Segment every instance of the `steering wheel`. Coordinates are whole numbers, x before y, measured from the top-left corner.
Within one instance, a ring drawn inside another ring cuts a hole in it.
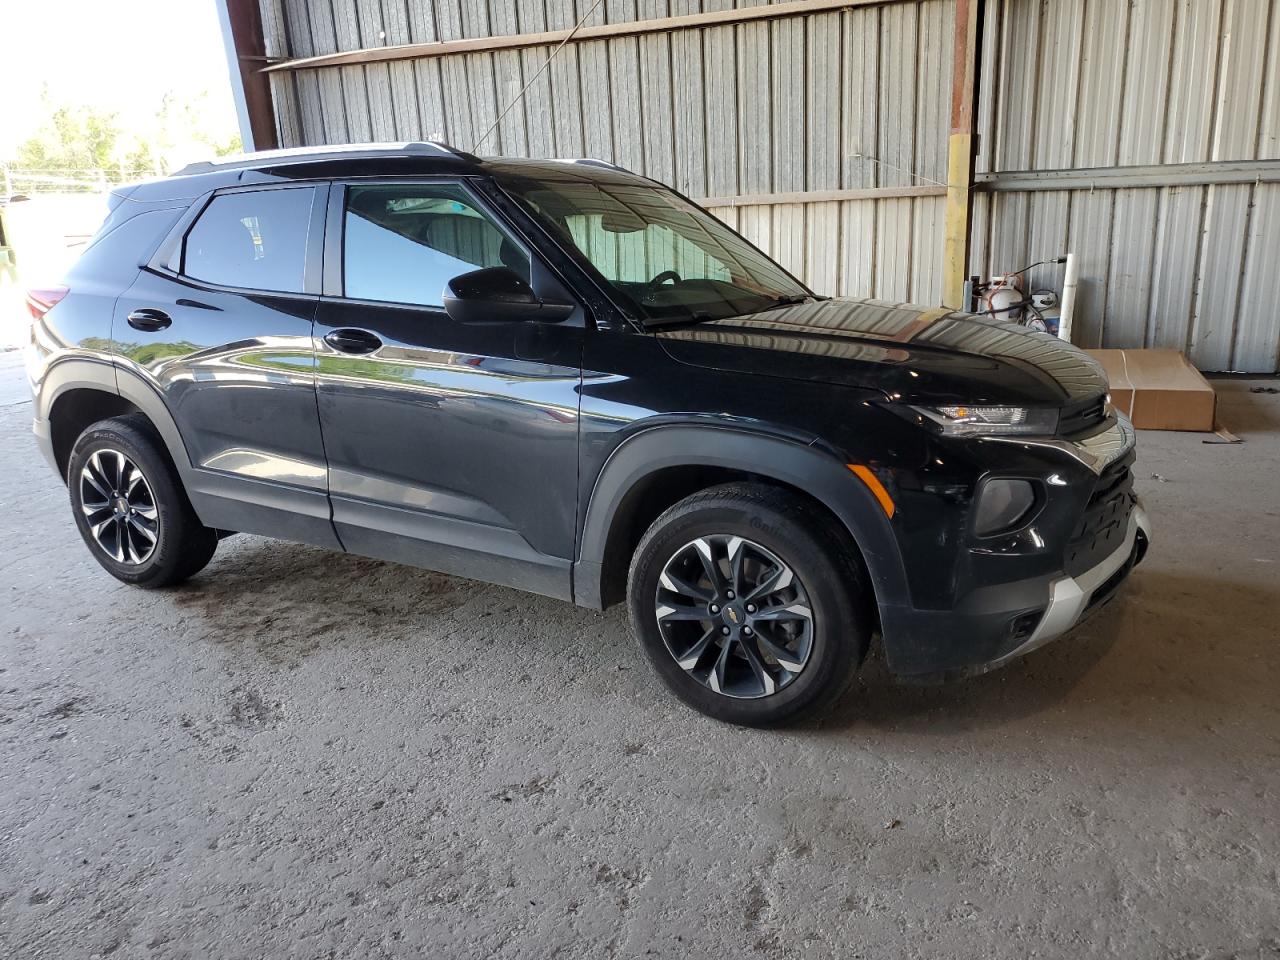
[[[646,285],[646,294],[655,292],[657,288],[668,280],[678,283],[682,282],[682,277],[674,270],[668,269],[659,273],[649,280]]]

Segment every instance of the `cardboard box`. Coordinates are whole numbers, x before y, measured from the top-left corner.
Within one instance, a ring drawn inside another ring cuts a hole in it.
[[[1103,365],[1110,381],[1112,401],[1116,408],[1126,413],[1137,428],[1164,430],[1214,431],[1216,396],[1213,388],[1179,351],[1171,349],[1100,349],[1086,351]]]

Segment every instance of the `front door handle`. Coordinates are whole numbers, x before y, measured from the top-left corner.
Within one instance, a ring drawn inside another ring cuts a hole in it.
[[[322,338],[329,346],[341,352],[351,354],[369,354],[380,348],[383,344],[379,337],[369,331],[356,328],[340,328],[331,331]]]
[[[130,313],[127,318],[129,325],[141,331],[153,332],[168,328],[171,324],[173,319],[166,313],[158,309],[150,308],[140,308]]]

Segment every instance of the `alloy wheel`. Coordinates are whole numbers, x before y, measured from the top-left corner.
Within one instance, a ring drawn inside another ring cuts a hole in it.
[[[665,565],[659,578],[656,594],[656,619],[667,649],[683,671],[717,693],[734,698],[755,698],[772,695],[793,682],[806,666],[813,648],[814,618],[808,594],[791,567],[766,548],[738,535],[707,535],[680,548]]]
[[[159,535],[158,511],[153,492],[143,472],[129,457],[117,450],[103,449],[91,454],[81,472],[80,479],[81,508],[94,542],[116,562],[135,566],[145,563],[155,551]]]

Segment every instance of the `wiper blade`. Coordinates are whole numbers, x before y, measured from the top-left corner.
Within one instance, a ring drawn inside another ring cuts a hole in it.
[[[698,312],[685,317],[654,319],[647,319],[643,321],[643,325],[646,330],[661,330],[678,328],[721,319],[705,312]]]
[[[801,304],[817,299],[808,295],[793,294],[791,295],[781,295],[776,297],[770,298],[770,303],[757,312],[767,311],[781,307]]]

